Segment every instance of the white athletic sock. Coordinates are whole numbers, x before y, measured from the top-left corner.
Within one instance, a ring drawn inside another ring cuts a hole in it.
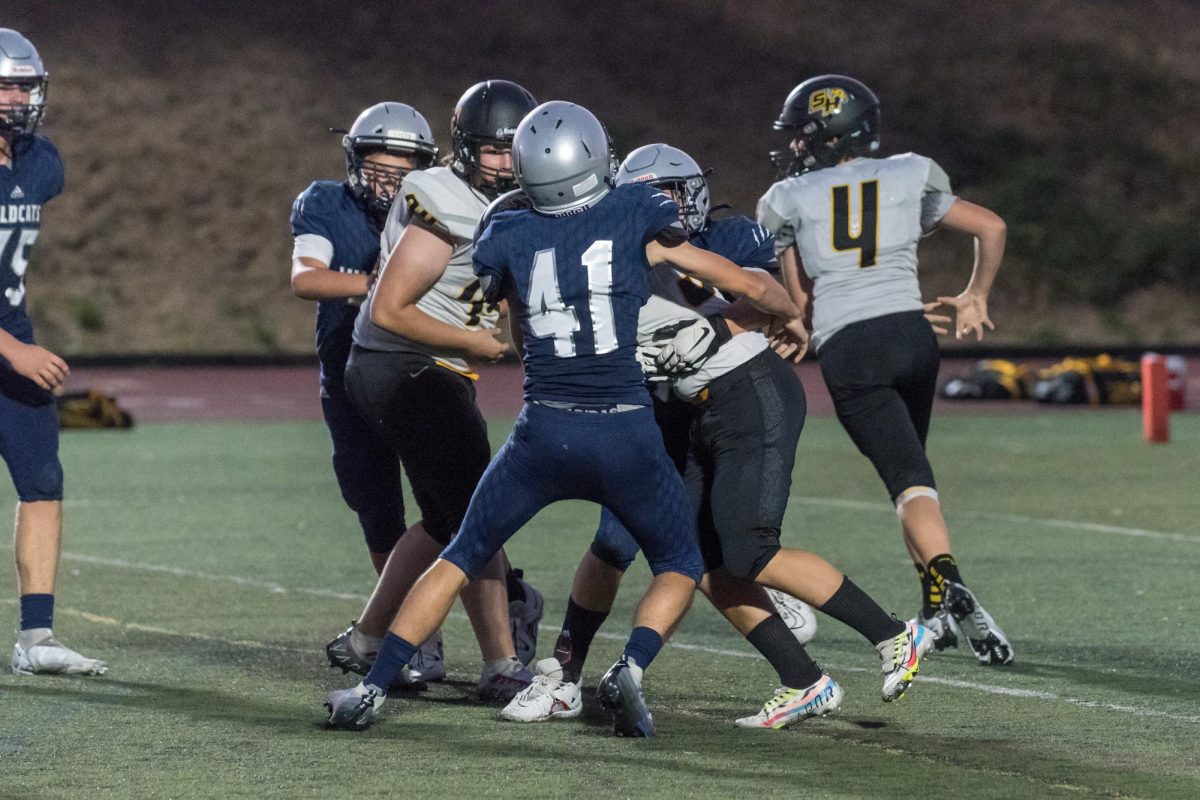
[[[18,643],[22,648],[27,650],[31,647],[52,636],[52,628],[32,628],[30,629],[22,630],[18,632]]]
[[[358,626],[353,626],[351,631],[350,642],[352,649],[361,656],[373,658],[377,655],[382,644],[383,638],[366,635],[359,631]]]

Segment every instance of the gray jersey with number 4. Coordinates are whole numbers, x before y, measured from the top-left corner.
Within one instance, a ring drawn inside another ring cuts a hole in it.
[[[887,158],[856,158],[839,165],[805,173],[776,182],[758,202],[758,221],[775,236],[779,252],[795,243],[813,285],[813,345],[818,349],[847,324],[892,313],[923,309],[917,274],[917,244],[922,235],[933,230],[955,201],[946,173],[931,159],[908,152]]]
[[[480,282],[474,273],[472,261],[474,231],[488,204],[488,199],[446,167],[435,167],[427,170],[411,172],[405,177],[396,201],[391,208],[381,236],[381,257],[386,261],[408,223],[415,218],[450,242],[453,248],[449,262],[437,283],[415,304],[419,309],[442,322],[469,330],[495,327],[498,317],[497,309],[484,303]],[[441,353],[375,325],[369,318],[374,299],[374,286],[355,321],[354,340],[359,346],[374,350],[416,352],[432,356],[438,363],[464,374],[470,374],[470,368],[464,359]]]

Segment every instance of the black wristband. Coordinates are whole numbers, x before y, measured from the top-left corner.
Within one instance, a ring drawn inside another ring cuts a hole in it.
[[[724,344],[732,339],[732,334],[725,318],[718,313],[709,315],[706,318],[714,331],[716,343],[718,347]]]

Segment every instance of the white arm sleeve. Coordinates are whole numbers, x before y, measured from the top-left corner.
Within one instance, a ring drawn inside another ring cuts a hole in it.
[[[332,243],[324,237],[316,234],[307,233],[295,236],[292,258],[296,260],[303,257],[312,258],[328,266],[332,266],[334,249]]]

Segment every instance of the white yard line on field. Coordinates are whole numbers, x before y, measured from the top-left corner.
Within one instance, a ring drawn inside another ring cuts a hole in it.
[[[1192,534],[1158,531],[1097,523],[1052,519],[1000,513],[965,510],[949,511],[950,516],[960,516],[1075,531],[1200,544],[1200,533]],[[805,505],[879,512],[894,514],[894,507],[888,504],[832,498],[805,497],[793,495],[789,501]]]
[[[368,599],[365,595],[318,588],[286,587],[272,582],[237,576],[219,575],[176,567],[142,563],[63,552],[62,560],[203,580],[259,589],[278,594],[292,593],[325,598],[363,602]],[[1074,698],[1051,692],[1000,686],[953,679],[921,676],[921,682],[995,695],[1059,702],[1084,707],[1145,717],[1152,717],[1200,725],[1200,715],[1179,714],[1155,709]],[[234,645],[294,651],[299,649],[256,642],[244,642],[203,635],[178,632],[130,623],[123,623],[111,618],[77,612],[82,618],[107,624],[123,625],[131,629],[191,638],[208,639]],[[724,649],[672,640],[668,646],[676,649],[720,657],[758,659],[760,655],[748,651]],[[872,673],[878,670],[862,667],[835,666],[838,671]],[[597,638],[624,642],[626,636],[600,632]],[[551,625],[540,625],[541,630],[557,633],[558,627]],[[455,612],[452,617],[466,619],[465,613]]]

